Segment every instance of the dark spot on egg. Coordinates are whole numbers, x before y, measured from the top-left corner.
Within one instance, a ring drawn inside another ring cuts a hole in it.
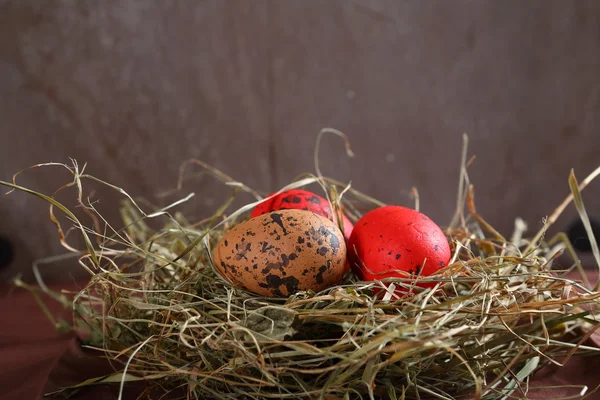
[[[333,234],[329,231],[329,230],[322,226],[319,229],[319,233],[327,237],[328,236]]]
[[[444,267],[444,262],[443,261],[439,261],[439,265],[440,267]]]
[[[308,199],[306,200],[314,204],[321,204],[321,200],[320,198],[316,196],[313,196]]]
[[[282,230],[284,235],[287,235],[287,231],[283,223],[282,219],[283,215],[280,213],[276,213],[274,212],[270,214],[269,215],[272,221],[272,223],[275,223],[280,226]]]
[[[319,240],[317,241],[318,245],[323,245],[324,241],[323,243],[323,240]]]
[[[240,251],[238,246],[236,243],[236,248],[238,251],[238,252],[235,257],[236,260],[238,261],[242,259],[242,258],[248,261],[247,256],[246,258],[246,253],[251,250],[251,243],[246,243],[246,244],[245,248]]]
[[[284,296],[279,289],[280,286],[285,286],[289,295],[298,291],[298,286],[299,282],[297,278],[291,276],[283,278],[276,275],[271,274],[266,277],[266,281],[269,287],[273,289],[273,293],[279,296]],[[275,293],[279,291],[279,294]]]
[[[436,251],[439,251],[439,246],[436,244],[434,247],[435,252]]]
[[[224,245],[227,246],[228,246],[228,241],[226,240],[224,240]]]
[[[305,242],[305,239],[299,236],[298,239],[298,243],[301,244]]]
[[[275,263],[267,262],[267,266],[263,269],[262,268],[261,273],[265,274],[269,273],[272,269],[281,267],[281,264],[279,263]]]
[[[262,247],[260,251],[261,253],[265,253],[270,251],[270,250],[274,248],[274,246],[273,245],[269,245],[268,242],[261,242],[258,244],[262,243]]]
[[[303,276],[306,276],[307,275],[309,271],[308,269],[304,269],[302,273]]]
[[[387,254],[387,255],[391,255],[392,253],[390,250]]]
[[[322,255],[320,256],[325,256],[327,254],[328,250],[328,248],[326,247],[321,247],[317,250],[317,254]]]
[[[279,269],[285,276],[285,273],[284,268],[288,266],[290,261],[287,255],[282,253],[281,258],[282,262],[268,262],[266,267],[261,271],[264,275],[274,269]]]
[[[412,250],[407,248],[404,249],[408,252],[412,252]]]
[[[255,234],[254,232],[250,230],[246,232],[246,235],[249,236],[256,236],[256,232]]]
[[[337,236],[335,235],[331,235],[330,242],[331,246],[334,250],[338,250],[340,247],[340,242]]]
[[[258,264],[255,264],[251,267],[255,270],[258,269]]]
[[[401,254],[396,254],[395,257],[396,260],[399,260],[401,256]]]
[[[307,242],[306,245],[308,248],[312,248],[313,246],[311,242]]]
[[[290,261],[291,259],[292,261],[296,259],[297,257],[298,256],[294,253],[292,253],[288,256]]]
[[[317,275],[316,273],[315,279],[318,284],[324,283],[323,282],[323,273],[327,271],[327,267],[324,265],[323,265],[319,267],[319,271]]]
[[[224,262],[221,262],[220,264],[223,269],[226,273],[228,272],[231,274],[235,275],[239,275],[239,272],[234,265],[228,264]]]

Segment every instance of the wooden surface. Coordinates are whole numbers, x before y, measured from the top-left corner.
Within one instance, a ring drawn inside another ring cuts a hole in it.
[[[568,192],[567,179],[571,167],[581,179],[600,164],[600,5],[597,1],[457,1],[453,2],[347,1],[114,1],[2,0],[0,8],[0,179],[6,180],[19,169],[45,161],[69,162],[69,156],[89,165],[86,171],[157,203],[166,201],[152,196],[174,187],[180,163],[189,158],[200,158],[260,191],[274,190],[302,172],[311,171],[316,132],[328,125],[348,133],[357,157],[348,161],[338,138],[326,138],[322,151],[322,170],[388,203],[411,205],[410,187],[419,187],[422,209],[441,225],[448,223],[454,209],[462,132],[471,135],[471,154],[478,155],[469,172],[477,190],[478,211],[504,233],[510,234],[515,216],[524,217],[535,230]],[[0,199],[0,236],[10,237],[17,249],[15,262],[1,273],[6,278],[17,273],[29,274],[31,260],[62,252],[42,201],[17,193]],[[193,219],[206,216],[226,198],[228,191],[206,175],[187,183],[181,197],[194,190],[198,197],[186,207]],[[20,183],[49,193],[71,178],[56,169],[23,174]],[[111,221],[117,221],[116,197],[95,186],[101,207]],[[595,183],[583,194],[591,215],[600,216],[600,184]],[[47,275],[65,278],[63,266],[47,270]],[[576,215],[572,208],[557,225],[561,229]]]

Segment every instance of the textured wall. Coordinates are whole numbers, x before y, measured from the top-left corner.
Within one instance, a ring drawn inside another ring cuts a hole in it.
[[[568,171],[573,166],[581,179],[600,163],[600,3],[593,1],[457,1],[453,2],[345,1],[89,1],[0,0],[0,179],[6,179],[18,169],[43,161],[68,161],[69,156],[88,163],[88,172],[126,188],[132,195],[149,197],[173,187],[180,162],[191,157],[200,158],[259,190],[270,190],[286,183],[300,172],[312,171],[312,154],[317,131],[329,125],[349,134],[357,159],[345,159],[340,141],[330,137],[323,146],[323,170],[389,203],[412,204],[408,194],[412,185],[420,189],[422,209],[441,224],[448,223],[454,207],[462,132],[471,135],[471,153],[478,156],[469,173],[477,188],[478,211],[505,232],[511,232],[514,216],[523,216],[535,227],[566,196]],[[44,203],[22,193],[0,199],[0,235],[11,237],[17,248],[17,259],[3,276],[28,270],[31,259],[60,252]],[[185,192],[196,191],[193,217],[204,216],[227,195],[221,186],[205,176],[186,185]],[[69,177],[57,171],[25,174],[20,182],[50,192]],[[600,183],[596,183],[584,194],[591,214],[600,215]],[[97,195],[110,218],[116,218],[112,196],[100,191]],[[570,211],[559,225],[563,227],[575,213]]]

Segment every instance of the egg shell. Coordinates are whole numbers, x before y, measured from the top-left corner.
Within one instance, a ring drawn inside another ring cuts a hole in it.
[[[272,207],[275,198],[273,197],[262,202],[254,207],[250,215],[250,219],[270,212],[275,210]],[[272,193],[265,197],[267,197],[267,198],[273,195],[273,193]]]
[[[331,216],[332,212],[328,200],[312,192],[299,189],[295,189],[286,191],[256,206],[250,214],[251,219],[267,212],[286,209],[291,209],[308,210],[332,220]],[[348,239],[352,233],[353,225],[347,217],[343,215],[344,238]],[[268,197],[274,194],[270,194]]]
[[[303,210],[280,210],[258,216],[234,227],[225,234],[218,243],[213,253],[215,270],[226,280],[235,286],[242,287],[261,296],[272,297],[286,297],[298,291],[312,290],[317,292],[339,283],[343,277],[346,261],[346,247],[343,235],[337,226],[330,220],[312,212]]]
[[[348,242],[348,258],[352,268],[359,278],[365,281],[379,280],[394,277],[408,277],[399,271],[408,272],[412,277],[432,275],[441,268],[447,265],[451,257],[451,251],[446,237],[441,229],[430,219],[425,215],[412,209],[399,206],[385,206],[373,210],[366,214],[358,221]]]

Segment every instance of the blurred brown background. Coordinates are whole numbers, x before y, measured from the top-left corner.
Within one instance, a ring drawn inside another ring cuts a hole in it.
[[[322,150],[322,168],[325,174],[353,183],[354,187],[389,203],[412,205],[410,187],[419,187],[422,209],[441,225],[449,223],[455,204],[462,132],[471,136],[470,154],[478,156],[469,173],[477,189],[478,211],[504,233],[511,233],[515,216],[522,216],[534,231],[568,193],[567,177],[572,167],[580,180],[600,164],[600,2],[594,1],[353,1],[347,0],[295,1],[168,1],[130,0],[96,1],[0,0],[0,179],[7,180],[19,169],[46,161],[69,162],[69,156],[89,165],[86,171],[160,204],[154,195],[174,187],[181,162],[192,157],[201,159],[262,192],[283,186],[300,173],[311,171],[316,133],[325,126],[339,128],[349,136],[357,158],[346,159],[340,139],[327,137]],[[21,193],[0,198],[0,235],[14,245],[14,260],[0,271],[1,277],[30,273],[32,260],[63,252],[43,201]],[[206,216],[227,197],[228,190],[207,176],[188,182],[179,197],[195,191],[196,198],[186,206],[192,219]],[[57,168],[26,173],[19,183],[49,193],[71,178]],[[596,182],[583,193],[590,215],[600,217],[600,183]],[[94,197],[111,220],[117,219],[116,196],[100,189]],[[65,277],[69,270],[64,262],[46,272],[51,277]],[[577,215],[571,207],[556,227],[563,230]]]

